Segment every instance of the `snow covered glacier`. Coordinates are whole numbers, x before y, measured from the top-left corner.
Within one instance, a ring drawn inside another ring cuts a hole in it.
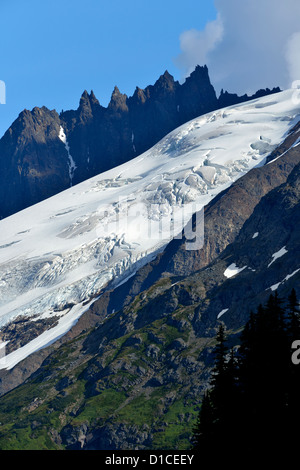
[[[109,283],[117,284],[123,281],[164,247],[174,235],[179,234],[194,212],[199,211],[217,194],[255,166],[262,165],[270,153],[284,138],[298,118],[300,107],[298,100],[293,100],[295,89],[286,91],[206,114],[183,125],[169,134],[147,152],[120,166],[90,179],[19,213],[0,221],[0,328],[21,315],[37,319],[57,315],[61,317],[58,325],[45,332],[29,344],[13,352],[0,363],[0,368],[10,368],[33,351],[45,346],[66,332],[86,309],[90,299]],[[77,165],[72,160],[72,170]],[[64,133],[62,128],[60,138]]]

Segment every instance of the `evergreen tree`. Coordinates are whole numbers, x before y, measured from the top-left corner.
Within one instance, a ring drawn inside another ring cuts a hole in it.
[[[295,340],[300,340],[300,325],[299,302],[294,288],[288,297],[287,314],[288,324],[287,328],[290,345],[290,352],[289,373],[287,386],[288,402],[288,418],[287,427],[290,431],[289,436],[289,440],[292,447],[298,447],[298,433],[295,433],[295,429],[299,426],[300,412],[300,365],[294,364],[292,358],[293,351],[292,346]]]
[[[288,298],[288,310],[287,314],[288,318],[288,328],[290,339],[293,341],[299,339],[300,339],[300,323],[299,319],[300,315],[299,310],[299,304],[296,293],[295,289],[292,289],[292,290]]]
[[[221,323],[216,337],[217,341],[214,353],[215,361],[211,381],[211,390],[204,396],[194,436],[195,448],[201,448],[208,452],[208,449],[212,449],[212,442],[214,447],[217,445],[219,449],[226,449],[231,428],[235,428],[236,421],[234,418],[235,414],[236,384],[236,362],[233,350],[229,352],[225,341],[225,327]]]
[[[210,392],[206,391],[203,397],[200,411],[196,425],[194,429],[193,442],[194,448],[201,451],[201,450],[205,449],[207,452],[211,450],[211,446],[213,441],[214,431],[214,420],[212,404],[211,403]]]
[[[255,313],[251,313],[240,337],[240,345],[235,355],[232,349],[229,355],[225,342],[225,330],[222,324],[218,331],[214,365],[210,391],[203,400],[203,408],[199,417],[198,429],[202,432],[196,436],[199,448],[204,449],[216,447],[226,450],[232,442],[242,452],[270,455],[275,451],[293,452],[298,443],[298,434],[293,433],[300,420],[300,366],[294,365],[291,359],[291,341],[300,338],[292,336],[300,331],[300,322],[296,292],[293,290],[288,299],[287,307],[284,309],[283,303],[276,293],[270,296],[265,306],[260,305]],[[205,446],[200,447],[205,435]]]
[[[226,410],[226,398],[224,395],[226,392],[226,382],[227,378],[226,373],[226,357],[228,350],[225,344],[225,330],[223,324],[221,324],[218,331],[217,338],[217,344],[215,350],[215,363],[212,374],[212,378],[211,383],[212,387],[211,394],[211,400],[212,404],[215,428],[215,433],[222,433],[224,417]]]

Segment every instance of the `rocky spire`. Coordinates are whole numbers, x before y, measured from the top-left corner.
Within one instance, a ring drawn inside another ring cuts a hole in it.
[[[88,92],[85,89],[80,99],[79,107],[78,109],[80,113],[81,116],[89,117],[88,116],[92,117],[92,112],[91,105]]]
[[[100,106],[100,104],[93,91],[92,89],[91,92],[89,96],[90,102],[92,105],[92,107]]]
[[[175,91],[176,88],[178,84],[179,83],[174,81],[174,77],[166,70],[163,75],[160,76],[158,80],[154,83],[153,90],[157,93],[162,93],[167,92],[167,93]]]
[[[190,75],[190,76],[186,78],[186,82],[185,83],[197,82],[197,84],[202,84],[211,85],[207,66],[206,65],[202,66],[197,65],[194,70]]]
[[[140,104],[144,104],[147,99],[148,98],[144,90],[138,87],[136,87],[135,91],[131,99],[134,102]]]
[[[80,104],[78,104],[82,107],[83,107],[89,104],[89,95],[87,91],[88,90],[84,90],[84,91],[81,96],[80,100]]]
[[[100,104],[92,90],[90,94],[85,89],[80,99],[79,107],[78,109],[80,114],[82,118],[86,121],[92,118],[94,113],[95,109],[100,107]]]
[[[110,102],[108,106],[110,110],[127,112],[128,111],[127,100],[128,99],[126,94],[122,94],[117,86],[115,86],[112,94]]]

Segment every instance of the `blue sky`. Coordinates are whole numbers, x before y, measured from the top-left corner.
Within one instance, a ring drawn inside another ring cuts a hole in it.
[[[180,52],[180,34],[185,30],[204,27],[207,21],[215,19],[216,11],[212,0],[188,0],[184,2],[173,0],[152,0],[146,1],[126,0],[110,0],[109,2],[100,0],[48,0],[44,1],[28,0],[0,0],[1,29],[0,78],[6,85],[6,105],[0,105],[0,135],[2,135],[22,110],[44,105],[58,111],[77,108],[81,94],[85,89],[94,91],[101,104],[108,104],[114,85],[118,86],[122,92],[132,95],[136,86],[144,87],[155,82],[166,69],[177,79],[181,78],[182,72],[174,63],[174,59]]]
[[[207,64],[212,82],[218,94],[221,88],[241,94],[254,92],[260,88],[279,86],[286,89],[300,83],[300,0],[287,0],[274,4],[274,0],[129,0],[84,0],[0,0],[0,79],[6,83],[6,105],[0,104],[0,137],[4,133],[22,110],[44,105],[58,111],[77,108],[81,94],[85,89],[94,91],[101,104],[107,106],[113,89],[116,84],[122,92],[131,97],[136,86],[142,88],[154,83],[166,69],[178,80],[183,80],[198,65]]]

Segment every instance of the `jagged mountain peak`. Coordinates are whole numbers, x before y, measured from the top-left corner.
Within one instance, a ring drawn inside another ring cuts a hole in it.
[[[202,66],[198,65],[197,65],[194,70],[195,71],[192,71],[190,75],[186,78],[186,82],[192,80],[197,80],[201,79],[205,80],[209,80],[210,83],[210,81],[209,74],[207,65]]]
[[[90,93],[90,95],[87,90],[84,90],[84,91],[81,96],[80,100],[80,104],[84,105],[86,103],[96,105],[94,104],[98,105],[100,104],[93,91],[92,89]]]
[[[79,104],[79,108],[90,107],[90,96],[87,90],[84,90],[84,91],[81,96]]]
[[[172,86],[175,82],[174,77],[166,70],[159,78],[156,82],[154,86],[158,84],[167,84],[165,85]]]
[[[100,102],[99,101],[96,97],[93,90],[91,90],[90,96],[90,100],[93,105],[100,106]]]
[[[18,118],[25,120],[29,118],[35,117],[39,117],[49,115],[58,115],[55,109],[51,110],[45,106],[40,107],[36,106],[31,110],[25,109],[19,114]]]
[[[109,103],[108,107],[110,110],[119,111],[128,111],[127,100],[128,98],[126,94],[122,94],[119,89],[118,86],[115,86],[112,93],[110,102]]]
[[[133,102],[138,104],[142,104],[146,102],[146,101],[149,96],[147,96],[147,90],[141,89],[141,88],[137,86],[135,89],[133,96],[129,98],[129,102]]]
[[[176,91],[179,85],[178,81],[174,81],[174,77],[166,70],[163,75],[162,74],[152,87],[148,87],[149,91],[150,91],[150,95],[153,95],[155,99],[159,99],[160,97],[165,96],[171,97]]]
[[[80,101],[85,102],[85,101],[89,101],[89,94],[87,90],[84,90],[81,96]]]
[[[81,96],[77,112],[71,111],[67,111],[61,114],[63,120],[65,116],[71,115],[72,117],[76,116],[76,112],[78,114],[81,124],[85,125],[90,122],[94,119],[94,115],[96,115],[101,108],[100,104],[93,91],[89,94],[85,89]]]
[[[12,124],[9,129],[9,132],[5,134],[1,140],[3,145],[6,140],[8,135],[17,140],[19,145],[22,141],[22,148],[26,146],[26,140],[38,142],[46,142],[47,139],[52,140],[57,139],[60,125],[60,119],[56,110],[51,110],[44,106],[40,107],[35,107],[31,110],[25,109],[21,112],[16,120]],[[15,140],[11,140],[11,144],[14,144]],[[30,158],[29,154],[26,158]]]

